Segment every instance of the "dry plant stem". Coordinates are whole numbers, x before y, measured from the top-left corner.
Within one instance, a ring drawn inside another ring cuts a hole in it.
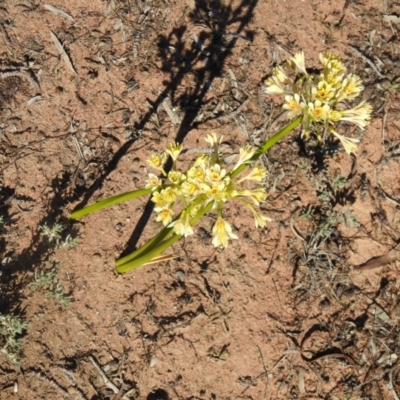
[[[363,272],[364,271],[368,271],[372,270],[376,268],[382,267],[390,263],[399,259],[400,259],[400,251],[397,249],[393,249],[384,255],[379,257],[375,257],[360,265],[356,266],[355,265],[355,270]]]
[[[114,399],[112,400],[127,400],[129,399],[128,395],[133,391],[131,390],[124,394],[123,393],[124,389],[123,388],[124,385],[122,384],[121,388],[117,389],[119,388],[113,384],[111,381],[106,375],[101,367],[97,362],[92,356],[89,356],[89,358],[92,363],[102,378],[106,386],[113,391],[116,396],[112,398]]]
[[[395,368],[396,367],[394,367],[390,369],[389,376],[389,383],[388,387],[395,400],[400,400],[394,388],[393,383],[393,377],[392,379],[393,372]]]
[[[100,366],[92,356],[89,356],[89,358],[92,363],[96,369],[97,371],[101,376],[106,386],[114,392],[114,394],[118,394],[119,390],[108,378]]]

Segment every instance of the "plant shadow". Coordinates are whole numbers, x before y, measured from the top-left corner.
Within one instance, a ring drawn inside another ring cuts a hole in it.
[[[44,215],[37,224],[51,226],[58,222],[64,225],[66,234],[76,234],[78,226],[63,217],[63,211],[67,205],[80,199],[76,209],[86,206],[94,195],[103,185],[108,176],[118,168],[118,164],[140,137],[140,132],[145,128],[164,100],[168,98],[174,106],[179,106],[183,113],[175,136],[171,141],[182,143],[189,132],[210,120],[206,119],[199,121],[197,117],[207,102],[206,97],[216,78],[223,75],[227,59],[231,54],[238,41],[252,41],[255,33],[247,27],[253,18],[258,0],[243,0],[237,5],[220,1],[208,1],[198,0],[190,14],[190,23],[201,29],[199,34],[194,34],[191,27],[185,23],[172,29],[169,33],[159,35],[157,43],[158,56],[161,61],[161,70],[169,76],[164,80],[164,89],[156,98],[149,101],[152,105],[147,112],[140,116],[134,126],[135,134],[128,140],[107,160],[102,163],[103,168],[88,185],[79,186],[75,185],[78,170],[74,172],[66,171],[54,177],[48,184],[52,189]],[[0,311],[5,313],[12,312],[19,305],[21,293],[26,284],[27,274],[20,278],[17,272],[33,272],[35,268],[50,260],[55,250],[45,239],[39,229],[32,232],[29,246],[17,255],[7,253],[7,240],[0,236],[0,252],[2,256],[11,259],[2,268],[0,302]],[[148,201],[142,214],[125,246],[123,255],[130,252],[134,249],[148,222],[153,210],[153,203]],[[10,188],[3,188],[8,193],[0,193],[2,200],[12,197],[14,191]],[[1,212],[5,219],[10,217],[10,205],[3,205]],[[195,83],[190,88],[184,83],[189,74],[195,78]],[[191,36],[193,40],[186,40]]]
[[[162,93],[147,100],[152,107],[141,115],[133,126],[134,135],[115,152],[110,159],[103,163],[103,169],[98,172],[94,180],[80,187],[74,187],[75,174],[68,172],[55,176],[49,183],[52,192],[46,203],[46,209],[37,225],[50,225],[61,221],[71,235],[77,231],[77,225],[63,217],[65,207],[79,199],[78,209],[88,204],[103,185],[112,172],[120,168],[120,162],[137,142],[142,131],[146,129],[159,108],[166,99],[174,106],[182,110],[175,134],[169,141],[184,142],[188,134],[194,130],[207,124],[213,117],[199,119],[200,115],[208,105],[208,95],[216,79],[225,74],[228,60],[239,41],[252,41],[254,34],[248,27],[254,15],[258,0],[242,0],[238,6],[227,5],[218,1],[199,1],[190,16],[192,24],[197,26],[196,35],[189,24],[182,24],[159,36],[157,42],[158,56],[161,61],[161,70],[166,76]],[[37,228],[32,234],[31,245],[15,258],[6,251],[6,237],[0,237],[0,252],[12,260],[2,268],[0,303],[0,312],[16,312],[23,317],[24,310],[18,307],[26,282],[27,273],[49,261],[54,254],[53,250]],[[336,230],[332,230],[332,235],[314,238],[310,235],[306,239],[313,244],[306,248],[305,257],[312,272],[310,282],[316,276],[336,267],[339,262],[328,251],[324,254],[316,254],[324,243],[331,244],[338,248],[340,244],[336,239]],[[149,199],[129,238],[124,245],[122,257],[135,249],[153,213],[154,205]],[[328,181],[318,195],[328,192],[329,207],[333,208],[355,200],[352,187],[336,188]],[[312,172],[316,174],[326,169],[326,151],[317,152],[312,154],[306,153],[307,158],[313,159]],[[169,397],[160,389],[148,394],[148,399]],[[4,219],[11,216],[11,208],[6,204],[3,209]],[[297,258],[292,276],[295,281],[298,268],[302,259]],[[6,188],[6,198],[13,197],[14,189]],[[208,267],[207,261],[203,261],[200,266],[201,272],[205,272]],[[325,209],[315,211],[319,219],[324,215]],[[270,268],[275,258],[275,249],[271,259]],[[189,76],[193,85],[189,86],[186,82]],[[212,287],[210,291],[206,280],[207,292],[213,292]],[[318,220],[319,226],[325,221]],[[22,272],[21,277],[15,273]]]
[[[185,111],[177,131],[174,142],[182,143],[189,132],[200,125],[206,123],[207,119],[200,122],[196,120],[202,108],[206,103],[206,96],[215,79],[223,74],[225,64],[227,59],[232,52],[238,40],[253,40],[254,32],[246,28],[253,18],[256,5],[258,0],[247,1],[243,0],[238,6],[226,5],[219,1],[196,1],[196,7],[190,16],[193,23],[204,28],[199,35],[193,35],[194,39],[189,46],[184,38],[191,34],[189,28],[185,25],[174,28],[168,35],[159,35],[158,46],[159,57],[163,60],[161,69],[171,76],[165,82],[165,89],[154,102],[153,110],[144,115],[136,127],[137,131],[143,129],[153,113],[166,97],[170,97],[172,104],[178,106]],[[142,214],[137,223],[135,228],[126,244],[125,250],[121,256],[129,253],[134,250],[153,211],[153,203],[148,201]],[[183,92],[181,86],[187,75],[195,76],[195,83],[193,87],[186,88]],[[166,170],[170,169],[171,165],[167,165]],[[233,29],[233,33],[227,31]]]

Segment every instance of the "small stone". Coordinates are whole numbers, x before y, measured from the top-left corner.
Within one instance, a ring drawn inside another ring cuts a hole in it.
[[[329,308],[330,306],[330,301],[326,298],[322,300],[319,305],[322,310],[325,310]]]
[[[157,364],[158,360],[155,356],[152,356],[150,363],[150,367],[152,368],[153,367]]]
[[[180,270],[177,270],[175,273],[176,278],[180,281],[183,281],[185,276],[185,275],[184,271]]]

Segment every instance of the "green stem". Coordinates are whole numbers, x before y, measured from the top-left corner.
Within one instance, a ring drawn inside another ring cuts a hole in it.
[[[76,211],[71,214],[70,219],[77,219],[82,217],[93,212],[112,205],[118,204],[125,201],[145,195],[150,194],[152,189],[148,188],[149,189],[141,189],[124,193],[102,200],[84,208]]]
[[[299,125],[302,121],[303,116],[299,116],[280,131],[274,135],[262,144],[256,151],[252,158],[246,163],[241,165],[235,170],[230,173],[230,177],[232,178],[240,174],[243,170],[247,168],[248,164],[249,164],[257,160],[261,155],[265,153],[281,139],[289,133]]]

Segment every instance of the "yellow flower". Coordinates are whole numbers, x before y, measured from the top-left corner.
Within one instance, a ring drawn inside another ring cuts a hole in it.
[[[146,182],[145,188],[151,188],[152,190],[156,190],[158,186],[160,186],[162,185],[162,181],[155,175],[151,173],[150,173]]]
[[[233,170],[235,170],[241,165],[245,163],[252,158],[256,150],[256,148],[248,144],[244,145],[246,146],[240,148],[239,151],[239,158],[236,164],[233,168]]]
[[[317,87],[313,87],[312,90],[312,94],[314,99],[321,101],[323,103],[330,101],[335,96],[336,92],[336,91],[329,83],[324,80],[322,80],[318,83]]]
[[[328,113],[327,120],[332,123],[339,121],[342,116],[342,113],[339,111],[331,109]]]
[[[322,64],[324,66],[325,72],[332,73],[332,74],[337,76],[341,75],[345,73],[346,69],[344,65],[341,61],[339,56],[330,52],[326,52],[325,54],[320,53],[319,57]]]
[[[285,92],[284,87],[283,89],[282,84],[285,84],[289,82],[289,78],[288,77],[281,66],[279,66],[273,69],[273,75],[265,81],[265,83],[267,87],[264,91],[268,94],[280,94]]]
[[[201,209],[201,205],[193,205],[190,207],[189,214],[192,218],[195,217],[200,210]]]
[[[334,131],[335,130],[330,130],[331,133],[339,139],[343,146],[345,150],[348,154],[353,153],[355,154],[357,150],[357,143],[359,143],[359,140],[353,138],[349,138],[341,135]]]
[[[157,192],[154,192],[151,200],[156,204],[161,207],[165,206],[167,203],[164,196],[161,192],[155,191]]]
[[[310,102],[308,104],[308,113],[311,119],[315,121],[319,121],[326,120],[329,114],[330,108],[328,104],[322,104],[321,101],[317,100],[314,103]]]
[[[342,88],[343,75],[338,75],[334,72],[331,71],[324,75],[323,74],[323,79],[333,88],[338,91]]]
[[[164,207],[172,203],[176,200],[176,195],[175,190],[170,187],[166,187],[168,188],[164,189],[159,192],[158,191],[154,192],[151,200],[159,207]]]
[[[304,52],[301,52],[303,51],[297,53],[290,59],[289,60],[289,65],[293,66],[294,65],[296,67],[297,71],[306,76],[308,76],[305,65],[305,61]]]
[[[175,201],[177,196],[175,191],[173,188],[169,187],[166,187],[168,188],[162,190],[161,193],[163,196],[166,202],[167,203],[169,204],[174,202]]]
[[[193,167],[188,170],[187,173],[187,177],[190,179],[196,180],[200,182],[203,182],[205,178],[205,172],[204,170],[205,166],[196,166],[198,167]]]
[[[285,96],[285,101],[287,102],[283,105],[283,109],[285,109],[289,111],[287,115],[287,117],[291,119],[299,115],[303,112],[303,108],[301,103],[300,102],[300,97],[297,93],[292,96],[290,95]]]
[[[271,220],[271,219],[257,212],[251,204],[247,203],[246,204],[246,205],[251,211],[253,215],[255,223],[256,228],[260,227],[263,228],[267,225],[265,224]]]
[[[196,181],[192,180],[188,180],[188,181],[183,182],[181,186],[181,192],[183,196],[188,197],[190,201],[191,200],[196,196],[201,193],[202,190],[199,183]]]
[[[147,161],[148,164],[154,168],[158,170],[159,170],[165,174],[163,167],[165,163],[167,156],[166,152],[161,154],[163,155],[159,156],[154,154],[150,156],[150,157]]]
[[[267,197],[265,190],[266,189],[260,188],[256,189],[249,190],[247,189],[238,191],[238,196],[246,197],[250,197],[251,200],[257,205],[261,204],[260,203],[265,201]]]
[[[234,239],[239,239],[236,235],[232,233],[232,228],[230,224],[226,221],[220,217],[219,216],[216,222],[213,227],[212,232],[214,236],[212,242],[215,247],[223,246],[225,249],[228,245],[228,240],[229,238]]]
[[[364,87],[361,78],[351,73],[346,75],[346,69],[339,56],[330,52],[319,55],[323,68],[323,72],[320,76],[308,75],[305,65],[304,52],[299,52],[287,61],[289,66],[295,70],[297,77],[291,81],[281,69],[275,69],[272,77],[267,80],[267,93],[285,93],[285,101],[283,109],[288,111],[287,116],[292,119],[302,115],[302,137],[308,139],[311,134],[319,141],[323,140],[323,133],[328,129],[334,131],[336,123],[343,121],[354,123],[362,129],[370,123],[372,108],[369,104],[362,102],[354,108],[347,110],[344,100],[351,100],[359,96]],[[357,140],[344,137],[335,132],[334,134],[338,137],[348,153],[355,152]],[[235,168],[241,163],[239,162]]]
[[[220,164],[215,164],[205,171],[205,181],[212,184],[219,183],[226,175],[226,170],[221,168]]]
[[[177,158],[182,151],[183,149],[183,145],[178,143],[170,143],[166,149],[166,153],[168,153],[171,157],[174,162],[178,159]]]
[[[170,171],[168,174],[168,178],[171,183],[174,184],[178,184],[187,178],[186,177],[186,176],[180,172],[178,171]]]
[[[257,189],[254,189],[250,191],[250,195],[249,196],[254,202],[254,203],[258,205],[266,200],[267,196],[265,189],[261,188]]]
[[[173,217],[173,210],[167,207],[155,207],[155,211],[158,213],[159,213],[156,219],[156,221],[160,222],[161,221],[162,222],[164,226],[166,226],[171,222]]]
[[[191,169],[198,167],[204,167],[209,159],[209,157],[203,154],[200,154],[196,159]]]
[[[369,124],[371,116],[372,111],[372,107],[369,103],[362,102],[352,109],[348,110],[341,111],[342,116],[340,120],[349,122],[353,123],[357,125],[362,129]]]
[[[271,221],[271,219],[255,211],[254,210],[253,215],[254,219],[256,228],[260,227],[263,228],[267,225],[267,222]]]
[[[265,81],[265,85],[268,87],[265,89],[265,93],[270,94],[281,94],[285,93],[285,91],[278,79],[277,77],[273,76],[272,76]]]
[[[359,96],[359,95],[364,88],[362,84],[361,78],[353,74],[349,74],[343,81],[342,83],[341,92],[337,100],[339,102],[346,99],[353,99]]]
[[[194,233],[193,230],[192,226],[191,226],[187,217],[183,218],[181,218],[176,221],[172,222],[169,226],[174,228],[174,232],[179,235],[182,235],[186,237],[191,235]]]
[[[277,66],[279,67],[274,68],[273,72],[273,76],[276,77],[279,82],[283,83],[287,83],[289,80],[288,76],[286,74],[281,66]]]
[[[204,184],[206,183],[201,184],[202,193],[204,194],[207,199],[206,198],[205,204],[207,204],[211,201],[218,202],[223,202],[227,201],[228,197],[227,184],[226,180],[221,182],[217,184],[213,185]]]
[[[218,147],[219,145],[222,141],[223,136],[222,136],[218,138],[218,137],[215,132],[211,132],[206,136],[205,141],[212,147]]]
[[[262,182],[266,177],[267,176],[267,172],[265,168],[261,166],[258,165],[258,166],[253,167],[248,175],[247,175],[238,182],[241,182],[247,180],[249,180],[258,182]]]

